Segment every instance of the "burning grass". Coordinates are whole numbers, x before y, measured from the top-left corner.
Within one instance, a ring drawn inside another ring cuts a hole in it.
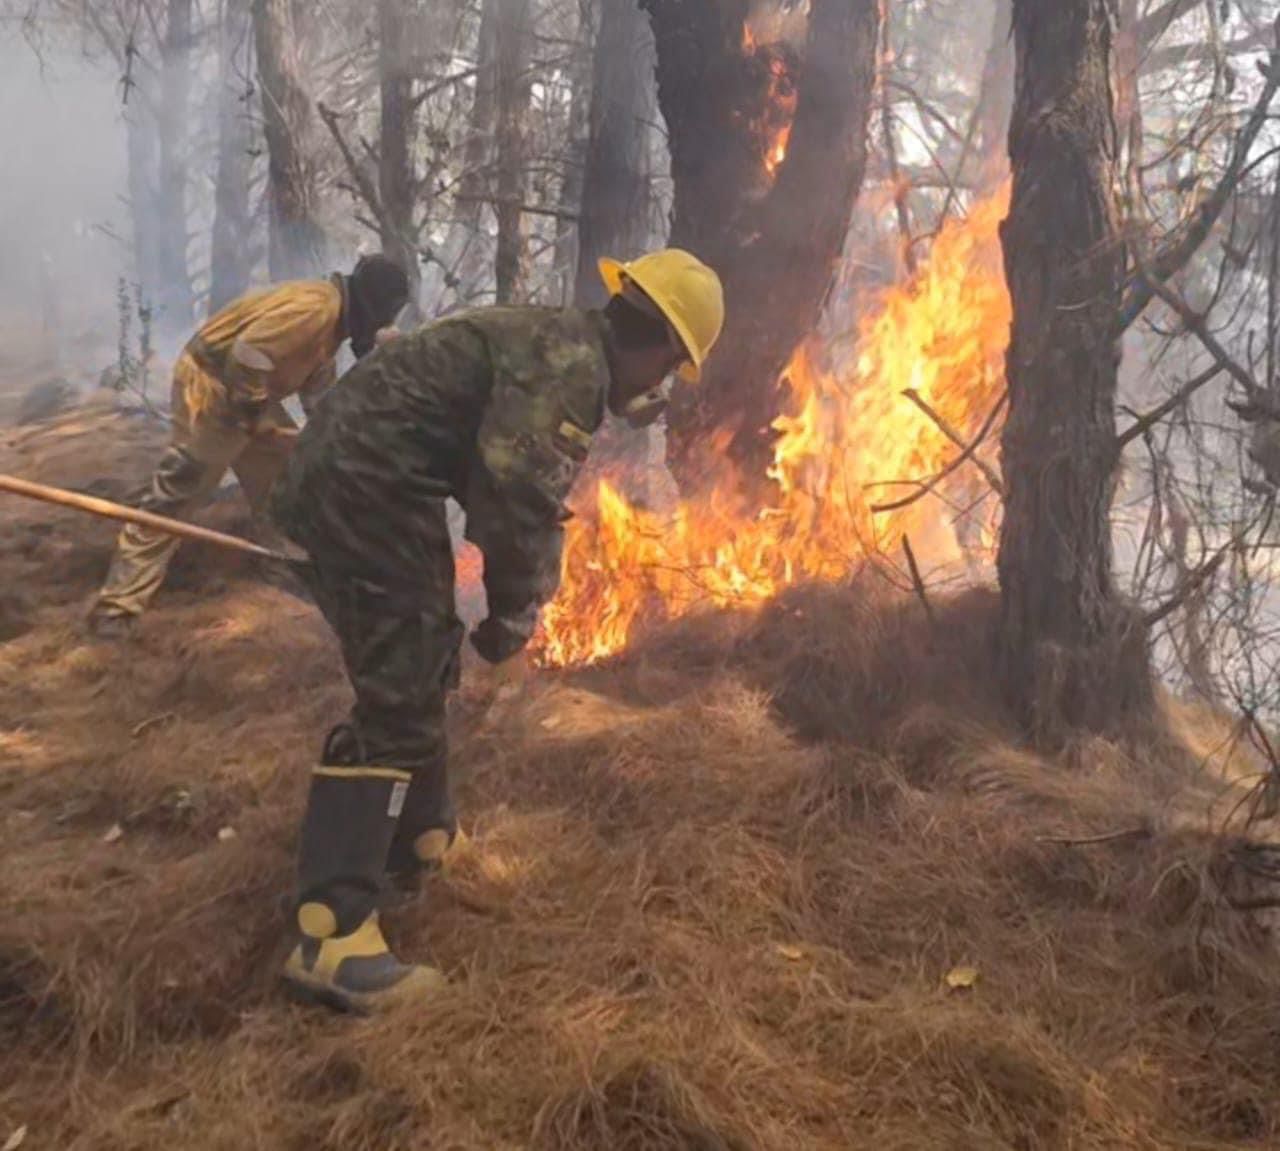
[[[628,1151],[655,1149],[1185,1148],[1277,1145],[1280,975],[1264,925],[1224,904],[1229,856],[1204,819],[1237,764],[1203,772],[1179,740],[1154,732],[1141,755],[1104,744],[1078,747],[1072,764],[1044,760],[1018,745],[991,685],[986,643],[993,601],[980,591],[936,605],[938,624],[874,584],[795,588],[756,615],[697,614],[598,666],[536,675],[522,698],[486,712],[487,686],[474,667],[455,709],[455,744],[469,842],[423,904],[389,917],[388,932],[403,952],[440,962],[451,986],[416,1016],[366,1023],[290,1006],[274,987],[294,836],[308,770],[324,727],[346,706],[335,649],[311,609],[210,556],[203,585],[167,591],[135,640],[118,649],[86,643],[76,626],[89,575],[65,588],[58,571],[70,556],[85,573],[106,561],[109,531],[24,550],[30,523],[6,506],[0,581],[29,597],[27,629],[0,645],[0,1138],[25,1123],[28,1146],[100,1151],[170,1147]],[[1220,745],[1214,716],[1176,712],[1206,747]]]
[[[922,482],[942,475],[961,454],[951,436],[967,444],[998,423],[1010,321],[1009,299],[999,261],[998,227],[1008,199],[1002,194],[975,207],[966,220],[947,223],[932,246],[929,260],[909,283],[887,290],[861,323],[858,358],[838,372],[825,367],[817,349],[801,348],[785,373],[786,413],[775,421],[774,461],[768,473],[774,498],[762,509],[743,510],[736,482],[716,488],[664,515],[631,505],[609,482],[600,483],[594,505],[568,526],[561,592],[544,614],[539,654],[552,666],[581,665],[619,652],[653,620],[681,618],[700,608],[761,605],[797,582],[841,580],[869,557],[897,551],[904,535],[910,536],[918,553],[933,567],[983,565],[994,537],[996,500],[965,471],[935,484],[935,498],[920,500]]]

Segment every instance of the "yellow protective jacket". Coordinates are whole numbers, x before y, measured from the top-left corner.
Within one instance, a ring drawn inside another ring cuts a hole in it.
[[[339,277],[333,280],[288,282],[236,299],[209,318],[188,343],[183,358],[191,360],[183,372],[188,410],[194,418],[228,400],[235,406],[252,407],[300,393],[305,408],[331,385],[336,375],[336,355],[345,334],[342,329],[344,294]],[[245,373],[230,362],[230,351],[239,340],[269,358],[274,368],[268,373]]]

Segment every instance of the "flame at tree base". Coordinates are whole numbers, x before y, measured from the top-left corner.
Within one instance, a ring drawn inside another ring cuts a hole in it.
[[[594,510],[571,521],[567,532],[560,594],[545,610],[535,650],[541,663],[552,666],[587,664],[623,650],[644,625],[683,616],[699,607],[757,606],[797,581],[845,579],[864,559],[896,547],[909,534],[917,552],[940,564],[989,548],[997,509],[984,495],[985,481],[962,468],[925,498],[877,514],[875,506],[900,502],[954,460],[961,450],[904,393],[912,391],[968,442],[1002,395],[1011,310],[1000,262],[998,227],[1007,210],[1008,192],[977,205],[965,221],[947,223],[936,239],[928,260],[908,283],[886,290],[860,324],[856,361],[845,371],[824,371],[818,349],[802,347],[784,373],[790,411],[777,419],[770,504],[752,513],[744,512],[731,483],[695,502],[683,502],[669,515],[632,506],[608,481],[599,483]]]

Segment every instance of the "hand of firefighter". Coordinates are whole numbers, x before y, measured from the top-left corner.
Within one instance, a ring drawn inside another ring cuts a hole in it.
[[[525,618],[490,616],[480,623],[470,634],[470,641],[473,648],[488,664],[501,665],[510,660],[524,649],[532,633],[532,627]]]
[[[398,329],[394,327],[385,327],[377,331],[374,339],[375,347],[380,347],[392,342],[401,337],[403,333]]]

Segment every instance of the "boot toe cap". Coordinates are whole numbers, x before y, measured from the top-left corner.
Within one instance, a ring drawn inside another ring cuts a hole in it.
[[[354,968],[341,970],[331,980],[310,971],[292,957],[283,971],[283,978],[289,990],[302,1001],[321,1004],[339,1011],[363,1015],[377,1014],[404,1007],[421,1005],[447,985],[447,980],[438,969],[423,965],[398,965],[395,971],[385,969],[376,973],[358,965]]]

